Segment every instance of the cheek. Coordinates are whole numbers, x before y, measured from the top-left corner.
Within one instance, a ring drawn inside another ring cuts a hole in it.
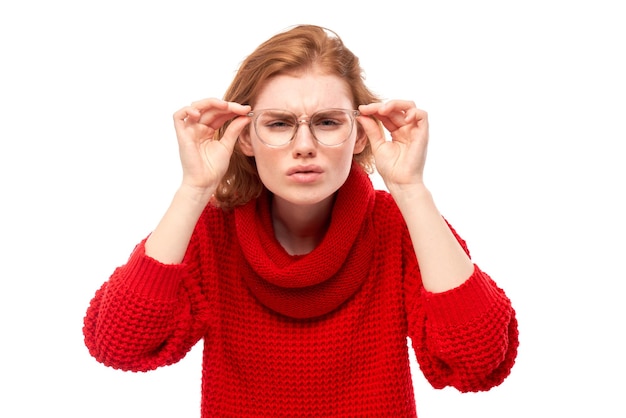
[[[337,176],[342,177],[347,176],[351,168],[354,156],[353,152],[355,147],[351,145],[341,150],[334,150],[338,152],[329,155],[329,158],[334,162],[331,164]]]
[[[269,160],[270,161],[277,157],[273,156],[275,150],[263,145],[258,139],[252,140],[251,149],[252,155],[255,159],[257,161],[257,165],[261,163],[262,164]]]
[[[268,150],[267,147],[257,145],[252,148],[253,156],[255,159],[256,167],[260,177],[263,182],[269,179],[275,172],[278,167],[279,167],[278,162],[281,158],[275,150]]]

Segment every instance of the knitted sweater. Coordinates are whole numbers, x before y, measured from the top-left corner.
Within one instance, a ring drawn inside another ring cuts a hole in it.
[[[350,417],[416,417],[406,337],[410,337],[422,372],[435,389],[451,385],[462,391],[483,391],[501,383],[510,372],[517,352],[517,325],[513,308],[503,291],[476,266],[473,275],[460,287],[437,295],[422,288],[418,265],[405,222],[389,193],[374,190],[368,176],[359,169],[353,169],[345,185],[338,191],[328,232],[319,247],[305,256],[289,256],[273,236],[269,193],[230,212],[208,206],[199,220],[182,264],[164,265],[144,254],[144,240],[136,247],[126,264],[118,268],[97,292],[88,309],[84,323],[85,342],[91,354],[105,365],[125,370],[147,371],[179,361],[201,338],[204,343],[201,417],[272,417],[315,416]]]

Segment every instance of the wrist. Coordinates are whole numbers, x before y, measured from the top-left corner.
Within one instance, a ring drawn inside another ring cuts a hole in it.
[[[423,182],[418,183],[397,185],[386,185],[389,191],[396,201],[402,200],[411,201],[416,199],[420,200],[427,199],[431,199],[432,196],[429,190]]]
[[[203,207],[207,205],[212,197],[216,189],[215,187],[199,187],[187,184],[183,182],[179,187],[176,193],[176,197],[180,199],[185,200],[195,205]]]
[[[433,197],[429,189],[423,184],[410,185],[412,186],[405,185],[401,187],[395,187],[389,189],[391,195],[405,218],[409,218],[414,216],[427,217],[438,213]]]

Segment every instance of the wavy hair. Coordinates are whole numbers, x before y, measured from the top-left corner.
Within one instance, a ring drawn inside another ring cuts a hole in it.
[[[338,35],[329,29],[313,25],[299,25],[275,35],[263,43],[243,61],[224,96],[224,100],[253,106],[264,84],[273,77],[283,74],[292,74],[305,71],[312,68],[325,74],[335,75],[345,80],[351,93],[354,109],[361,105],[381,101],[364,84],[364,73],[357,58],[344,44]],[[244,204],[260,195],[264,187],[258,175],[254,158],[244,155],[237,144],[231,158],[229,166],[215,193],[214,204],[223,208],[228,209]],[[374,167],[373,157],[369,141],[364,150],[352,158],[361,165],[366,172],[371,173]],[[220,139],[229,123],[226,123],[216,134],[216,139]],[[361,131],[362,127],[357,124],[357,130]]]

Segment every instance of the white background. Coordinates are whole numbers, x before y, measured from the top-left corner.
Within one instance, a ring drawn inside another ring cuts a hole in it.
[[[518,360],[509,378],[499,387],[481,394],[460,394],[453,389],[433,390],[416,368],[414,382],[419,415],[423,418],[456,417],[624,417],[624,291],[624,200],[626,120],[625,15],[617,1],[381,1],[363,2],[319,1],[303,2],[117,1],[4,1],[0,6],[0,339],[0,417],[199,417],[200,385],[200,344],[179,364],[143,375],[106,369],[90,357],[82,341],[82,318],[93,293],[158,221],[181,178],[171,114],[191,101],[210,96],[221,97],[241,60],[266,38],[296,23],[315,23],[334,29],[361,59],[370,87],[384,98],[410,99],[429,112],[432,133],[426,177],[442,212],[468,242],[476,262],[506,290],[518,313],[521,344]]]

